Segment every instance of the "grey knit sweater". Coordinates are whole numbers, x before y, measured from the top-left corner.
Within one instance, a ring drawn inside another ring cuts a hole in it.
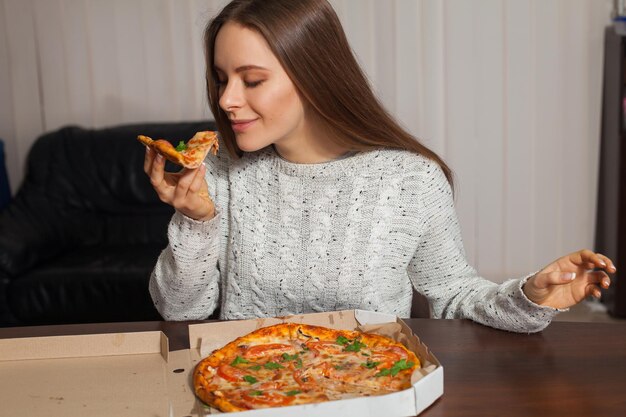
[[[223,319],[238,319],[357,308],[409,317],[413,287],[429,300],[432,318],[468,318],[492,327],[522,332],[539,331],[549,324],[557,310],[536,305],[527,299],[521,289],[524,279],[510,280],[499,285],[480,277],[466,260],[450,186],[438,165],[425,157],[405,151],[383,150],[359,153],[343,159],[321,164],[296,164],[284,160],[269,147],[257,152],[246,154],[239,160],[230,160],[224,152],[207,158],[207,180],[217,213],[211,221],[198,222],[176,212],[168,227],[169,246],[161,253],[150,280],[150,292],[157,309],[166,320],[205,319],[219,306]]]

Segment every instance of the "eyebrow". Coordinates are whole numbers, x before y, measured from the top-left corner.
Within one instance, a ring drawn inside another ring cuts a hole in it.
[[[255,65],[242,65],[244,66],[237,67],[235,70],[236,73],[240,73],[249,70],[255,70],[253,69],[260,70],[270,71],[266,68],[261,66]],[[224,72],[222,69],[217,66],[215,66],[215,70],[219,71]]]

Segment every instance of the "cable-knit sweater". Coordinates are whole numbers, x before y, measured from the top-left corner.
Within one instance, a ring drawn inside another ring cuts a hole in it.
[[[222,319],[239,319],[358,308],[409,317],[413,287],[428,299],[432,318],[468,318],[492,327],[522,332],[539,331],[549,324],[557,310],[536,305],[526,298],[521,288],[525,280],[517,279],[498,284],[482,278],[466,260],[451,189],[440,167],[431,160],[411,152],[389,149],[358,153],[342,159],[320,164],[295,164],[282,159],[271,146],[233,161],[224,152],[206,159],[206,177],[217,215],[209,221],[195,221],[176,211],[168,227],[169,245],[160,255],[150,280],[150,292],[157,309],[166,320],[205,319],[219,306]]]

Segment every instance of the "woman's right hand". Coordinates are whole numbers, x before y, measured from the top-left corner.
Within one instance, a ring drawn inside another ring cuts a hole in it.
[[[147,146],[144,162],[144,170],[149,177],[150,181],[160,200],[172,206],[178,211],[190,218],[201,221],[211,220],[215,215],[215,206],[208,193],[208,185],[204,177],[206,170],[204,164],[195,169],[188,169],[184,168],[178,173],[165,172],[165,158]]]

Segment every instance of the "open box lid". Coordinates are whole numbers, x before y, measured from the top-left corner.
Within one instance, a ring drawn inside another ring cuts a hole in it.
[[[49,417],[62,416],[169,416],[170,404],[168,397],[167,365],[168,361],[168,340],[162,332],[127,333],[0,339],[0,405],[3,415],[45,416]]]
[[[343,415],[382,416],[414,416],[425,409],[443,394],[443,368],[437,359],[402,320],[392,315],[360,310],[346,310],[328,313],[317,313],[275,318],[267,318],[189,325],[190,357],[193,366],[216,349],[237,338],[260,328],[286,322],[302,323],[340,329],[355,329],[359,327],[395,323],[399,324],[407,347],[415,352],[423,363],[422,369],[416,370],[412,377],[413,388],[395,393],[379,396],[365,397],[320,403],[240,412],[235,415],[255,417],[272,416],[339,416]],[[193,415],[207,415],[220,413],[219,411],[206,407],[197,399]]]

